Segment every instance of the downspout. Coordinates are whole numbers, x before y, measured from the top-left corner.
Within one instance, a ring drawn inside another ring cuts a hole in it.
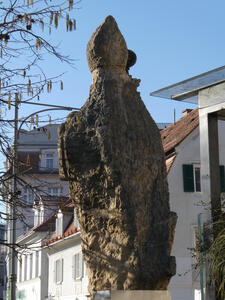
[[[198,230],[199,248],[199,255],[200,273],[200,282],[201,296],[201,300],[205,300],[204,287],[204,270],[203,259],[203,255],[201,250],[203,243],[203,232],[202,217],[202,213],[201,213],[199,214],[198,215]]]

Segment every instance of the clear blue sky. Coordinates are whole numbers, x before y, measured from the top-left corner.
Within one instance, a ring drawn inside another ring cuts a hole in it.
[[[141,79],[140,91],[142,99],[150,113],[156,122],[173,122],[173,109],[176,108],[176,118],[182,117],[182,110],[188,107],[194,107],[189,104],[151,97],[150,92],[225,64],[225,21],[224,17],[225,7],[225,1],[197,0],[199,1],[163,0],[152,1],[148,0],[133,1],[129,0],[82,0],[73,14],[77,22],[77,30],[67,33],[61,30],[56,31],[57,39],[61,44],[61,50],[75,59],[75,70],[64,64],[49,59],[44,62],[51,76],[60,72],[67,71],[64,77],[64,92],[56,88],[51,94],[42,96],[41,101],[51,103],[78,107],[82,106],[88,96],[91,79],[91,74],[88,68],[86,58],[86,45],[92,33],[108,14],[114,16],[129,48],[136,52],[138,60],[136,64],[130,71],[132,76]],[[24,107],[24,115],[28,109]]]

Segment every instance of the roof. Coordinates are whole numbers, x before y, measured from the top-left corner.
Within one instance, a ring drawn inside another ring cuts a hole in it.
[[[58,236],[57,237],[55,232],[54,232],[51,238],[47,241],[42,244],[43,248],[45,246],[47,246],[55,242],[63,239],[67,237],[71,236],[76,233],[80,232],[80,229],[74,226],[74,222],[73,217],[72,217],[70,222],[67,228],[62,235]]]
[[[36,128],[35,125],[33,130],[28,130],[30,131],[24,130],[20,130],[20,132],[18,142],[18,147],[29,145],[35,146],[44,145],[49,146],[50,144],[55,147],[57,148],[58,135],[57,131],[60,124],[48,124],[48,125]]]
[[[22,239],[27,237],[36,232],[46,232],[50,233],[55,231],[55,222],[58,209],[60,206],[67,214],[69,209],[72,213],[73,207],[72,201],[70,198],[66,197],[60,197],[52,196],[50,201],[49,197],[41,197],[42,202],[43,202],[43,198],[45,198],[44,203],[44,205],[51,206],[57,206],[55,207],[54,208],[54,212],[43,222],[37,226],[32,228],[27,232],[23,235],[18,238],[19,242]],[[37,205],[40,203],[36,200],[33,202]]]
[[[32,228],[31,230],[35,232],[53,231],[55,230],[55,225],[56,213],[54,212],[55,213],[42,223],[36,227]]]
[[[35,227],[32,228],[24,234],[18,237],[17,242],[18,243],[25,238],[26,238],[34,233],[39,232],[53,232],[55,229],[55,224],[56,212],[54,212],[49,218],[39,225]]]
[[[161,131],[161,137],[164,150],[166,156],[173,152],[174,148],[180,144],[194,129],[198,127],[199,123],[199,118],[198,109],[195,109],[187,113],[180,119],[168,127]]]
[[[194,129],[198,127],[199,123],[199,116],[198,109],[193,109],[195,110],[186,110],[186,111],[185,115],[176,122],[172,124],[171,125],[160,132],[163,146],[166,158],[166,168],[168,174],[174,162],[176,157],[176,153],[175,149]]]
[[[187,102],[198,104],[198,92],[203,89],[221,83],[225,81],[225,66],[220,67],[209,71],[193,77],[177,83],[161,89],[153,92],[150,95],[158,97],[181,101],[185,100]]]

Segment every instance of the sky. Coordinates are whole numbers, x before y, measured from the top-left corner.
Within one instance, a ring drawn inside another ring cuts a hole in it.
[[[181,118],[184,108],[195,108],[192,104],[158,98],[150,96],[150,92],[221,66],[225,65],[225,39],[224,32],[225,26],[224,17],[225,1],[193,0],[186,1],[174,0],[159,0],[155,1],[147,0],[132,1],[128,0],[116,0],[112,1],[102,0],[82,0],[72,14],[77,22],[77,30],[67,33],[60,29],[54,36],[60,44],[60,48],[63,53],[68,54],[74,59],[74,68],[51,59],[44,62],[48,67],[50,74],[54,75],[60,72],[66,72],[63,77],[64,85],[64,92],[56,88],[51,94],[42,96],[41,101],[55,104],[81,107],[88,97],[91,80],[91,74],[88,68],[86,57],[86,45],[92,34],[108,15],[112,15],[116,20],[129,48],[135,52],[137,56],[136,65],[130,69],[130,73],[133,77],[141,79],[141,83],[138,89],[148,110],[156,122],[173,122],[175,108],[176,112],[176,119]],[[64,117],[67,114],[63,112]]]
[[[102,0],[81,0],[76,6],[71,16],[76,19],[77,25],[76,31],[66,32],[64,23],[58,30],[53,30],[52,35],[47,37],[49,41],[59,45],[60,52],[74,59],[74,68],[51,57],[46,57],[42,64],[48,75],[53,77],[63,72],[64,91],[60,90],[59,86],[54,87],[50,94],[46,93],[41,95],[40,102],[59,105],[73,106],[79,108],[83,105],[88,97],[91,80],[91,74],[88,68],[86,57],[86,46],[92,34],[108,15],[112,15],[116,20],[129,48],[137,54],[137,62],[130,70],[131,76],[142,80],[138,89],[150,114],[156,122],[174,122],[174,108],[176,112],[176,119],[180,118],[184,109],[197,107],[186,103],[158,98],[150,96],[151,92],[218,67],[225,65],[225,39],[224,32],[225,24],[224,20],[225,2],[221,0],[212,1],[208,0],[187,0],[159,0],[155,1],[147,0],[132,1],[128,0],[116,0],[112,1]],[[39,107],[24,105],[19,110],[19,117],[25,116],[41,108]],[[68,113],[64,111],[51,113],[53,119],[57,117],[65,117]],[[42,118],[48,119],[47,112]]]
[[[157,98],[150,96],[151,92],[218,67],[225,65],[225,16],[225,0],[153,0],[141,0],[137,1],[131,0],[81,0],[71,15],[77,20],[77,31],[65,32],[65,24],[61,25],[57,31],[53,31],[49,41],[59,45],[60,51],[74,59],[74,68],[51,57],[47,57],[42,63],[43,67],[51,77],[65,72],[63,77],[64,87],[62,92],[59,87],[54,88],[50,94],[42,94],[40,102],[58,105],[71,106],[79,108],[83,105],[88,97],[91,80],[91,74],[88,68],[86,57],[86,46],[92,34],[108,15],[112,15],[116,20],[129,48],[137,54],[137,62],[130,70],[131,76],[142,80],[138,89],[150,114],[156,122],[174,122],[174,108],[176,112],[176,119],[180,118],[184,109],[197,107],[187,103]],[[19,110],[19,117],[25,116],[41,108],[39,107],[24,105]],[[67,112],[58,112],[52,113],[52,117],[65,117]],[[5,159],[0,156],[0,164]],[[46,118],[48,112],[42,117]]]

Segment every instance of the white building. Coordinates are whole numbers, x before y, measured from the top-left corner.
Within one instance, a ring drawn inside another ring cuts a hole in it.
[[[46,221],[40,225],[34,228],[29,231],[24,235],[19,238],[17,242],[20,247],[17,249],[18,253],[17,266],[17,299],[26,300],[43,300],[47,299],[48,291],[48,279],[49,275],[48,266],[48,258],[46,252],[41,246],[44,241],[48,240],[55,228],[55,216],[53,215]]]
[[[186,110],[185,115],[174,124],[161,131],[161,135],[165,153],[168,173],[168,179],[170,195],[170,208],[177,213],[178,217],[172,253],[176,258],[177,268],[177,273],[171,280],[169,286],[172,296],[172,300],[201,300],[200,268],[195,266],[198,261],[198,251],[196,243],[198,242],[198,222],[202,224],[210,220],[210,206],[205,205],[201,190],[200,163],[200,151],[199,126],[198,109],[193,110]],[[225,191],[224,167],[225,163],[225,143],[224,132],[225,128],[223,122],[219,122],[220,148],[220,157],[221,191]],[[203,277],[202,287],[204,288],[206,283],[205,273]]]
[[[166,162],[168,173],[168,179],[170,195],[170,202],[171,210],[177,213],[178,219],[172,253],[176,257],[177,265],[177,274],[172,278],[169,286],[172,296],[172,300],[201,300],[201,288],[199,272],[199,268],[194,268],[197,261],[196,255],[193,256],[193,249],[197,249],[198,233],[198,220],[202,224],[210,219],[210,212],[209,207],[203,205],[204,200],[201,193],[200,160],[200,151],[198,110],[187,110],[183,118],[161,131],[162,140],[166,157]],[[88,298],[88,277],[86,268],[83,262],[81,251],[79,227],[76,218],[74,220],[72,204],[58,210],[55,221],[55,227],[51,236],[40,235],[40,232],[30,233],[21,238],[21,242],[36,241],[39,249],[40,249],[41,239],[45,240],[44,246],[40,251],[45,265],[45,274],[39,274],[39,282],[36,275],[34,259],[32,261],[33,269],[29,272],[29,259],[22,258],[23,265],[27,264],[27,270],[25,275],[19,272],[18,287],[19,295],[23,297],[24,293],[32,298],[19,298],[20,299],[35,299],[30,293],[39,286],[41,293],[50,300],[72,300],[76,299],[83,300]],[[222,122],[219,122],[220,150],[221,191],[225,191],[224,167],[225,163],[225,139],[223,138],[224,126]],[[43,220],[43,214],[47,217],[51,213],[47,209],[45,214],[42,208],[47,206],[43,204],[44,198],[44,196],[35,209],[35,226]],[[49,152],[42,148],[42,159],[38,166],[45,168],[49,162],[47,162]],[[48,284],[47,294],[44,285],[40,286],[42,281]],[[22,255],[31,255],[27,249]],[[42,171],[41,176],[51,178]],[[23,276],[27,276],[27,280],[22,280]],[[203,278],[203,288],[205,285],[205,278]],[[48,269],[48,278],[46,276]],[[59,182],[57,181],[56,189]]]
[[[82,254],[80,239],[79,225],[74,212],[73,205],[71,205],[63,210],[58,211],[56,219],[56,230],[50,240],[45,243],[44,249],[48,253],[49,263],[48,299],[54,300],[58,299],[63,300],[84,300],[88,299],[88,275],[86,266],[85,266]]]
[[[57,151],[58,133],[57,135],[58,124],[54,124],[34,129],[30,131],[21,130],[18,139],[18,166],[17,183],[16,230],[16,237],[20,242],[22,248],[22,242],[26,243],[23,239],[24,234],[47,217],[52,213],[51,210],[55,211],[56,207],[53,200],[53,202],[44,200],[50,196],[56,196],[62,198],[68,196],[69,192],[67,182],[63,182],[59,180],[58,169],[58,156]],[[7,277],[10,277],[11,264],[10,253],[9,250],[6,257],[7,269]],[[12,238],[11,233],[12,233],[10,220],[7,221],[7,239],[9,243]],[[38,201],[42,201],[42,205],[39,205],[39,213],[33,206],[34,199],[38,199]],[[13,183],[8,179],[9,192],[12,190]],[[7,214],[10,215],[10,207],[7,205],[6,210]],[[11,173],[9,162],[6,162],[6,167]],[[36,213],[36,218],[34,218],[34,213]],[[36,220],[38,216],[41,220]]]
[[[41,209],[43,201],[35,202],[35,221],[37,226],[32,229],[18,239],[18,246],[17,281],[17,299],[30,300],[51,300],[55,299],[66,300],[86,300],[88,297],[88,279],[87,270],[83,260],[80,241],[79,225],[74,214],[74,209],[71,200],[59,199],[54,201],[61,207],[54,210],[53,214],[42,222],[41,218],[43,214]],[[52,199],[48,202],[53,202]]]
[[[57,146],[58,136],[57,131],[59,124],[54,124],[28,131],[22,131],[19,136],[18,145],[19,176],[18,188],[21,192],[21,195],[19,199],[22,209],[18,208],[18,212],[21,213],[21,218],[18,218],[16,227],[17,237],[19,236],[34,226],[33,210],[32,207],[34,198],[39,198],[42,196],[68,196],[69,193],[68,188],[68,183],[59,180],[58,169],[58,162]]]

